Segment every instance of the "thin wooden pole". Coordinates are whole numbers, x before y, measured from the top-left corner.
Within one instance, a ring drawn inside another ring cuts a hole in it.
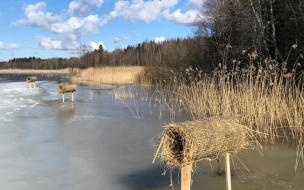
[[[65,102],[64,97],[64,92],[62,95],[62,102],[64,103]]]
[[[31,89],[31,82],[29,82],[29,89]]]
[[[74,102],[74,93],[72,91],[72,102]]]
[[[181,190],[190,190],[191,182],[191,175],[192,167],[192,163],[189,164],[184,166],[183,166],[181,170]]]
[[[231,190],[231,181],[230,166],[230,157],[229,153],[226,153],[226,190]]]
[[[34,88],[36,88],[35,85],[35,81],[34,84]]]

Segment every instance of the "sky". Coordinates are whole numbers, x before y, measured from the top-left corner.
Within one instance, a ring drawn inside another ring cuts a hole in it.
[[[168,39],[191,36],[195,21],[199,18],[201,8],[204,0],[99,0],[46,0],[42,1],[30,0],[2,0],[0,6],[0,61],[7,61],[10,59],[24,57],[39,57],[43,59],[55,57],[79,57],[79,51],[77,51],[81,44],[87,45],[90,50],[98,49],[100,43],[105,50],[111,51],[117,48],[123,48],[129,45],[135,45],[146,40],[153,40],[158,43]]]

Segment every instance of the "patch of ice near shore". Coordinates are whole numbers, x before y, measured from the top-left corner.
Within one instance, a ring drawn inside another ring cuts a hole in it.
[[[73,118],[69,121],[66,122],[68,123],[80,121],[87,121],[91,122],[94,121],[107,120],[112,119],[112,117],[104,116],[97,116],[89,115],[79,116],[75,115],[77,116],[72,116]]]
[[[1,120],[8,122],[12,120],[11,119],[6,117],[8,117],[14,113],[14,112],[19,111],[23,108],[28,107],[35,107],[38,103],[38,102],[35,97],[39,96],[39,95],[42,91],[41,89],[37,88],[29,89],[26,82],[10,82],[6,83],[0,83],[0,88],[2,92],[0,95],[0,112]]]

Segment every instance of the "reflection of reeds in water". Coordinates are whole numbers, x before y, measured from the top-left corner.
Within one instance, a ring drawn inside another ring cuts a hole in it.
[[[102,83],[117,84],[136,83],[138,75],[143,71],[143,67],[138,66],[134,67],[128,66],[123,66],[119,67],[107,67],[93,68],[89,68],[87,69],[74,71],[75,76],[72,79],[73,82],[82,82],[82,83],[87,81],[93,83]]]
[[[135,92],[133,92],[131,88],[118,88],[114,90],[113,90],[112,94],[114,99],[117,100],[121,100],[132,99],[132,100],[136,98],[136,96]]]
[[[75,113],[74,104],[73,102],[69,105],[71,106],[68,106],[64,104],[62,104],[60,109],[58,110],[58,114],[59,118],[66,119],[73,118],[75,117]]]
[[[137,119],[139,119],[141,118],[139,112],[138,101],[136,92],[134,92],[132,88],[124,87],[126,88],[118,88],[112,91],[112,95],[115,100],[118,100],[122,102],[132,113]],[[132,100],[133,104],[134,105],[130,105],[126,103],[126,100]],[[132,106],[134,107],[133,109],[131,108]],[[139,93],[138,91],[137,93]]]

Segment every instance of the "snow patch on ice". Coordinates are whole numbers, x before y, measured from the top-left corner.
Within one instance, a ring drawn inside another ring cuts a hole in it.
[[[2,89],[0,96],[0,116],[4,116],[1,120],[8,122],[13,121],[9,118],[6,118],[10,115],[14,113],[13,111],[21,110],[22,108],[31,107],[35,107],[38,103],[39,98],[39,94],[41,94],[42,90],[38,88],[33,89],[29,89],[27,88],[27,84],[24,82],[10,82],[6,83],[0,83],[0,89]]]

